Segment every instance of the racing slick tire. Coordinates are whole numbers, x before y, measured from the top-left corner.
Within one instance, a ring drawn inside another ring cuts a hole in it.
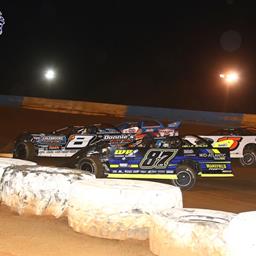
[[[250,167],[255,166],[256,162],[256,153],[254,151],[250,150],[246,150],[244,153],[242,158],[239,158],[240,164],[243,166]]]
[[[94,156],[90,156],[92,157],[83,157],[76,163],[75,167],[81,170],[86,171],[90,173],[95,175],[97,179],[98,178],[104,178],[106,177],[104,173],[104,168],[98,157]]]
[[[32,142],[26,142],[22,141],[18,143],[17,144],[15,148],[14,156],[12,157],[25,160],[32,160],[34,159],[36,155],[35,148]]]
[[[185,191],[190,189],[195,185],[196,181],[196,175],[195,171],[190,165],[186,165],[182,164],[182,165],[177,166],[176,170],[176,174],[178,179],[174,179],[170,182],[174,185],[178,187],[182,190]]]

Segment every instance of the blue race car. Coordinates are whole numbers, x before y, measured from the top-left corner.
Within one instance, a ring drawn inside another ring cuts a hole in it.
[[[112,178],[145,179],[164,179],[170,180],[172,184],[179,186],[182,190],[187,190],[193,187],[196,181],[196,176],[207,177],[233,177],[231,166],[231,162],[228,148],[213,148],[207,141],[195,135],[194,143],[180,137],[176,136],[166,138],[157,139],[152,136],[147,135],[142,140],[131,142],[124,146],[115,145],[111,146],[99,143],[77,153],[72,159],[72,166],[95,174],[99,178],[105,177]]]
[[[156,137],[173,136],[178,136],[178,128],[180,127],[181,123],[180,121],[175,121],[177,122],[170,123],[166,126],[162,123],[156,120],[142,120],[138,121],[131,121],[122,123],[116,126],[123,133],[135,134],[139,139],[141,136],[141,134],[152,133],[152,135]]]

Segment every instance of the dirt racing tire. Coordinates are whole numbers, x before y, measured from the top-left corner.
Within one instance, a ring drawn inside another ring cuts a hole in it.
[[[241,165],[247,167],[252,167],[256,165],[256,153],[253,151],[245,151],[242,158],[239,159]]]
[[[16,158],[26,160],[33,160],[35,158],[36,154],[34,144],[30,142],[26,142],[22,141],[23,142],[20,142],[16,145],[14,155],[13,157]]]
[[[75,167],[81,170],[83,170],[91,173],[95,175],[97,179],[98,178],[104,178],[106,177],[104,173],[104,169],[101,162],[100,162],[99,158],[95,156],[90,156],[92,157],[84,157],[80,158],[78,162],[76,163]]]
[[[196,175],[195,171],[190,165],[186,165],[182,164],[182,165],[177,166],[176,171],[177,177],[178,179],[172,181],[171,183],[175,186],[179,187],[180,189],[184,191],[189,190],[195,185],[196,181]]]

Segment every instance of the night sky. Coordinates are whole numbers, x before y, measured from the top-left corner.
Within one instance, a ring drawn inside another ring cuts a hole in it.
[[[250,1],[227,0],[183,1],[79,1],[0,1],[0,9],[6,21],[0,40],[0,94],[6,94],[55,98],[73,99],[124,104],[142,105],[200,110],[215,111],[256,113],[256,6]],[[240,73],[240,82],[228,88],[219,77],[219,73],[234,69]],[[57,71],[57,79],[50,83],[43,78],[43,72],[49,66]]]

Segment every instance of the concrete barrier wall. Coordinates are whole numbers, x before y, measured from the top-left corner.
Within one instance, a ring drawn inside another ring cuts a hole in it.
[[[118,117],[128,117],[132,118],[136,117],[161,119],[176,120],[215,125],[236,126],[256,126],[256,115],[251,114],[233,113],[198,111],[177,109],[161,108],[137,106],[129,106],[117,104],[112,104],[89,102],[54,99],[14,96],[0,95],[0,105],[18,107],[30,109],[78,114],[97,115],[105,116],[106,115]]]

